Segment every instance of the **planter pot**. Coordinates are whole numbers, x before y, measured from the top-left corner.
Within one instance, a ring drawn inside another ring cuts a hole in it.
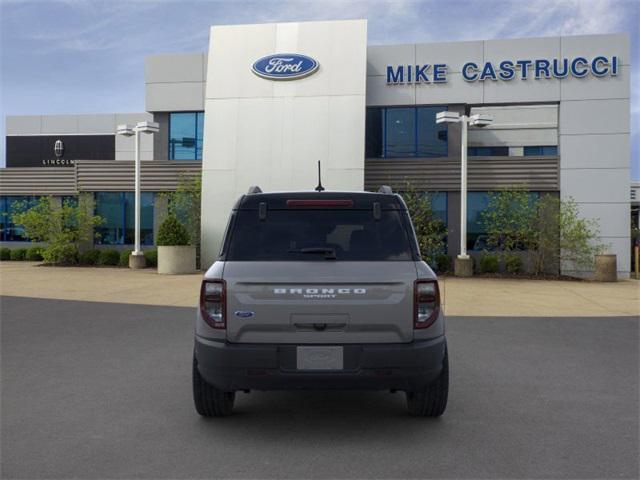
[[[602,282],[613,282],[617,281],[617,259],[615,254],[602,254],[595,256],[595,280]]]
[[[158,246],[158,273],[163,274],[187,274],[196,272],[196,250],[195,246]]]

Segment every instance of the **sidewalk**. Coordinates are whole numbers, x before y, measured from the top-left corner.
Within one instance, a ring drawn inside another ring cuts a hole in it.
[[[446,277],[439,281],[446,315],[462,316],[640,316],[640,282],[635,279],[614,283],[474,278],[468,279]],[[154,270],[148,269],[136,271],[122,268],[46,267],[30,262],[0,262],[0,295],[103,302],[193,307],[197,305],[202,274],[170,276],[156,274]]]

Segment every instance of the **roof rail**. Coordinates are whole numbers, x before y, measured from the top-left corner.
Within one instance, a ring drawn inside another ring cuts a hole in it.
[[[248,191],[247,194],[254,194],[263,193],[263,192],[259,186],[251,186]]]
[[[393,192],[391,187],[386,185],[381,185],[378,191],[378,193],[387,194],[393,194]]]

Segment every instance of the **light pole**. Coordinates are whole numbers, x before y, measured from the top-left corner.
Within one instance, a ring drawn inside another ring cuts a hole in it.
[[[116,133],[127,137],[134,136],[135,142],[135,155],[134,180],[135,188],[134,223],[135,239],[134,250],[129,258],[129,267],[133,269],[144,268],[146,262],[140,244],[140,176],[140,133],[152,134],[159,132],[159,124],[155,122],[142,121],[144,122],[138,122],[135,126],[125,125],[118,125]]]
[[[479,127],[484,127],[492,123],[493,120],[491,116],[481,114],[477,114],[469,116],[460,114],[456,112],[443,111],[436,114],[436,123],[460,123],[462,128],[461,143],[461,164],[460,213],[460,253],[457,257],[455,263],[455,276],[471,276],[473,271],[473,263],[467,253],[466,245],[467,229],[467,152],[468,148],[467,133],[468,125]]]

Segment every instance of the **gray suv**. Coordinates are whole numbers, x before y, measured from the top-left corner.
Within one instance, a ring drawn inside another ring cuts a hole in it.
[[[417,416],[441,416],[446,408],[448,392],[448,360],[444,321],[437,279],[430,267],[422,260],[404,200],[385,186],[377,193],[353,192],[316,192],[264,193],[254,186],[248,194],[241,197],[233,208],[218,259],[204,275],[196,324],[193,366],[193,394],[197,412],[206,417],[231,414],[236,391],[299,389],[360,389],[405,391],[409,414]]]

